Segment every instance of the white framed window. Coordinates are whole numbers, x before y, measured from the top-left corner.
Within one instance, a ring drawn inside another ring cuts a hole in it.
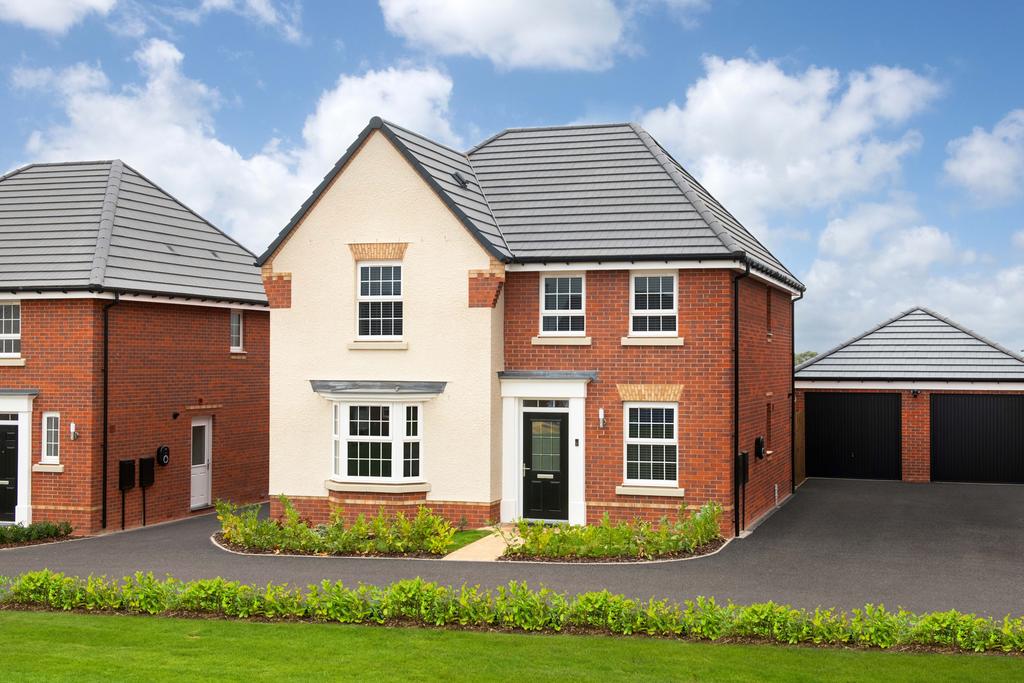
[[[242,310],[232,309],[230,312],[230,352],[244,352],[244,314]]]
[[[561,273],[552,275],[545,275],[540,278],[540,335],[545,336],[585,336],[585,276],[581,273]]]
[[[357,267],[358,274],[357,319],[357,338],[366,339],[402,339],[404,324],[402,266],[399,262],[358,262]]]
[[[630,336],[677,336],[677,272],[644,272],[631,274],[630,321]]]
[[[41,435],[42,439],[41,448],[41,462],[46,463],[59,463],[60,455],[60,416],[58,412],[43,412],[41,422]]]
[[[676,486],[678,479],[677,418],[678,403],[624,403],[625,427],[625,446],[624,479],[627,484]]]
[[[21,347],[21,329],[20,302],[0,302],[0,357],[20,357]]]
[[[423,426],[421,405],[416,403],[382,403],[350,404],[337,402],[332,405],[332,476],[339,480],[389,482],[418,481],[422,479],[422,444]]]

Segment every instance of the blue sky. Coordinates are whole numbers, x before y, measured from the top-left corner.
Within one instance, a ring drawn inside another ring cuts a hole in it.
[[[632,119],[643,124],[809,286],[807,298],[798,305],[798,347],[822,350],[914,304],[926,304],[1017,350],[1024,348],[1024,150],[1023,3],[993,2],[965,8],[952,3],[742,2],[738,0],[496,0],[393,0],[335,3],[218,0],[142,3],[132,0],[0,1],[0,171],[31,161],[121,157],[259,253],[372,115],[377,113],[462,149],[505,127]]]

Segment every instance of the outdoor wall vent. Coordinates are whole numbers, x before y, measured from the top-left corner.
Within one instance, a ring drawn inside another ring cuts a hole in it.
[[[468,187],[468,181],[459,171],[455,171],[452,175],[455,180],[461,187],[466,188]]]

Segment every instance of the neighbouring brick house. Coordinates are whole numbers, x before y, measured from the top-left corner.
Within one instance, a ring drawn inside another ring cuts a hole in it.
[[[155,457],[160,446],[168,447],[168,463],[155,464],[153,482],[145,491],[147,523],[182,517],[219,499],[262,501],[267,493],[269,323],[266,298],[253,255],[130,167],[119,161],[27,165],[0,178],[0,522],[70,521],[78,534],[121,527],[120,461],[132,460],[134,488],[125,492],[124,524],[131,527],[142,524],[142,460]]]
[[[1024,483],[1024,358],[927,308],[915,307],[795,368],[798,449],[797,466],[798,482],[806,476],[825,477],[1004,483]]]
[[[792,493],[792,305],[803,285],[645,131],[629,124],[507,130],[463,154],[375,117],[260,259],[271,309],[271,494],[286,493],[305,516],[320,522],[339,507],[348,515],[385,509],[411,511],[421,503],[469,525],[523,518],[595,523],[603,516],[652,519],[713,500],[725,507],[723,530],[730,534],[748,527]]]

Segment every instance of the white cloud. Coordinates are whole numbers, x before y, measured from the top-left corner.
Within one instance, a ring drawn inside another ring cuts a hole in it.
[[[928,306],[1016,349],[1024,342],[1024,322],[1018,312],[1024,308],[1024,266],[994,268],[970,249],[961,250],[950,233],[932,225],[921,225],[911,196],[899,196],[890,202],[855,206],[846,217],[833,219],[821,236],[818,255],[803,279],[808,288],[805,299],[797,305],[798,346],[802,349],[825,350],[914,305]],[[842,236],[847,227],[851,234]]]
[[[31,161],[121,158],[258,253],[287,221],[373,115],[381,115],[447,142],[459,142],[449,122],[448,105],[452,84],[448,77],[432,68],[394,68],[340,76],[336,84],[322,94],[314,111],[307,117],[300,142],[295,145],[272,139],[258,152],[246,155],[218,137],[214,116],[221,100],[217,90],[184,74],[182,53],[172,43],[154,39],[146,43],[133,55],[143,80],[116,89],[98,66],[79,64],[63,70],[20,70],[11,79],[24,88],[37,88],[57,99],[67,120],[33,132],[25,146]]]
[[[991,132],[976,126],[969,135],[952,140],[947,146],[948,156],[944,166],[947,177],[967,190],[980,200],[994,203],[1013,199],[1024,193],[1024,108],[1010,112],[994,126]]]
[[[256,22],[279,30],[283,37],[290,42],[301,42],[303,38],[301,19],[301,4],[296,0],[203,0],[196,8],[175,8],[167,11],[174,17],[181,20],[197,23],[210,13],[223,11],[235,13]]]
[[[1012,243],[1016,248],[1024,249],[1024,230],[1020,230],[1013,234],[1011,238]]]
[[[59,35],[66,33],[72,26],[78,23],[91,13],[107,15],[114,6],[117,0],[0,0],[0,21],[21,24],[25,27]]]
[[[942,88],[930,78],[902,68],[879,66],[844,76],[834,69],[811,67],[802,72],[788,73],[777,62],[711,57],[704,58],[705,75],[687,90],[685,103],[673,102],[642,114],[641,122],[660,141],[672,150],[733,213],[753,226],[761,225],[767,212],[823,207],[845,198],[876,190],[900,171],[902,158],[920,146],[920,134],[905,127],[909,119],[937,98]]]
[[[488,59],[501,68],[531,67],[601,71],[611,66],[615,55],[624,48],[626,22],[618,7],[610,0],[490,0],[483,2],[472,0],[379,0],[388,29],[415,45],[443,55],[465,55]]]

